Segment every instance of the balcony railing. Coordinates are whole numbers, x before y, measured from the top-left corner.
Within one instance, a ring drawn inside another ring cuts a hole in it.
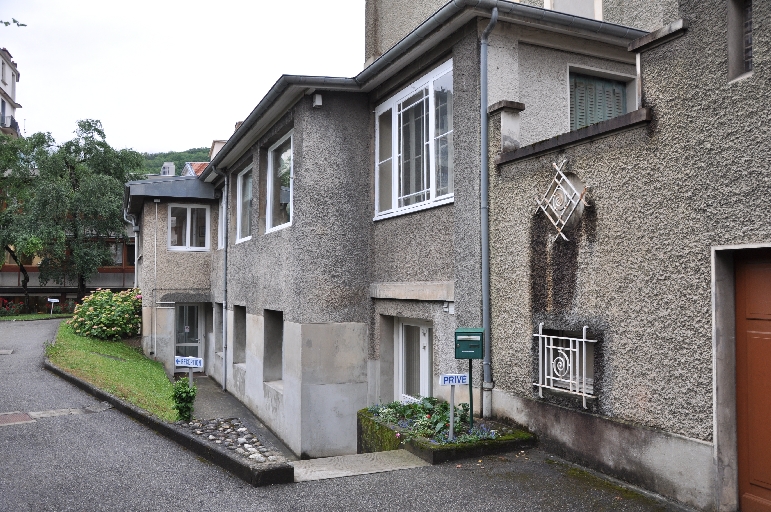
[[[15,120],[14,116],[0,116],[0,126],[3,130],[3,133],[10,134],[11,130],[18,138],[20,135],[19,126],[17,121]]]

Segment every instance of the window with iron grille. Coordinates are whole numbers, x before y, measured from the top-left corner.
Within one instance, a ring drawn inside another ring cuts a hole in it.
[[[542,398],[544,389],[580,396],[583,398],[583,407],[587,408],[586,399],[595,397],[594,382],[594,346],[597,340],[587,339],[587,326],[580,332],[545,330],[542,322],[539,326],[539,332],[534,335],[538,343],[537,355],[538,359],[538,381],[533,384],[538,387],[539,394]]]
[[[575,130],[622,115],[627,113],[626,104],[626,83],[618,81],[574,73],[570,73],[570,127],[571,131]]]

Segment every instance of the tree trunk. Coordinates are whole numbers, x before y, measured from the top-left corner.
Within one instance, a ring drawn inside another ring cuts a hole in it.
[[[19,268],[21,273],[23,274],[22,285],[24,292],[25,299],[24,306],[24,313],[29,313],[29,292],[27,287],[29,280],[29,276],[24,266],[20,261],[17,256],[14,250],[11,249],[9,245],[5,245],[5,249],[11,256]]]
[[[81,303],[86,294],[86,280],[84,275],[79,274],[77,280],[78,278],[78,286],[77,291],[78,303]]]

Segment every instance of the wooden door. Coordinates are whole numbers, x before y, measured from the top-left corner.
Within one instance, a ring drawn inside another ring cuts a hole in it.
[[[743,512],[771,512],[771,251],[749,251],[736,259],[736,343],[737,411],[739,482],[740,507]]]

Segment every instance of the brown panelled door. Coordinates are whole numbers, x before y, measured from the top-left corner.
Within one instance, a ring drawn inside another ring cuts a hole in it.
[[[771,512],[771,251],[748,251],[736,259],[736,353],[738,449],[740,506],[742,512]]]

